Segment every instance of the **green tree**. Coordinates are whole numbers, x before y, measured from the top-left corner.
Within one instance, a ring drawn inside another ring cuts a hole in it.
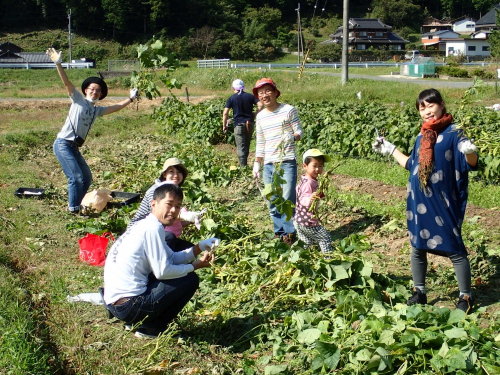
[[[497,59],[497,61],[500,56],[500,30],[497,29],[492,32],[489,36],[490,51],[491,55]],[[496,22],[497,28],[500,27],[500,12],[498,9],[494,9],[496,10]]]
[[[243,15],[243,32],[244,40],[249,41],[260,38],[267,39],[274,39],[277,35],[277,30],[281,23],[281,12],[279,9],[271,8],[265,6],[261,8],[248,8]]]
[[[422,20],[419,16],[421,13],[419,5],[414,5],[411,0],[373,0],[372,7],[371,17],[380,19],[385,23],[390,25],[397,29],[405,26],[409,26],[417,29],[418,30],[421,24]]]
[[[341,59],[342,45],[335,43],[331,43],[327,44],[321,44],[317,45],[313,51],[311,51],[309,55],[312,59],[333,62],[339,62]]]

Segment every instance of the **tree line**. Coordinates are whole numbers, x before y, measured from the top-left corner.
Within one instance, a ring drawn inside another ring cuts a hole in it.
[[[84,2],[77,0],[1,0],[0,5],[0,31],[34,30],[43,28],[58,29],[67,29],[69,22],[68,16],[70,9],[72,30],[82,35],[116,40],[122,43],[143,43],[153,39],[165,40],[170,48],[182,59],[228,57],[239,60],[252,60],[273,59],[282,47],[297,48],[297,10],[300,2],[301,26],[315,36],[327,38],[341,23],[344,0],[185,0],[181,1],[163,0],[88,0]],[[428,16],[453,19],[467,15],[478,19],[490,10],[496,0],[437,0],[358,0],[350,2],[350,17],[368,17],[379,18],[405,37],[411,33],[418,33],[423,20]]]

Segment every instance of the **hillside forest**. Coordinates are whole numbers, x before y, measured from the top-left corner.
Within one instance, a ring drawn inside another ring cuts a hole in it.
[[[328,37],[342,23],[343,0],[302,0],[299,5],[298,0],[188,0],[182,1],[160,0],[137,1],[131,0],[89,0],[84,2],[73,0],[1,0],[0,5],[0,40],[6,37],[1,33],[24,32],[47,29],[68,29],[70,10],[72,32],[78,35],[94,38],[112,39],[125,45],[146,42],[156,38],[170,42],[170,48],[183,60],[194,58],[214,58],[229,57],[234,60],[261,59],[274,59],[279,49],[285,47],[293,50],[297,45],[297,29],[299,9],[302,29],[306,30],[319,41]],[[404,38],[413,33],[419,33],[422,22],[427,16],[455,19],[465,15],[478,19],[492,8],[496,0],[360,0],[350,2],[349,17],[368,17],[379,18]],[[64,49],[67,44],[67,36],[53,42],[53,47]]]

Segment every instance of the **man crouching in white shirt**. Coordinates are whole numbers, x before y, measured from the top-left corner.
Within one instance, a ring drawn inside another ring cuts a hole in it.
[[[136,337],[156,337],[162,333],[192,297],[199,286],[199,279],[194,271],[200,268],[209,267],[215,256],[210,251],[220,244],[218,238],[210,238],[202,241],[193,247],[179,252],[174,252],[166,245],[164,227],[172,225],[178,216],[182,205],[183,193],[180,187],[172,184],[159,185],[155,192],[151,202],[152,210],[149,215],[124,233],[111,248],[107,257],[104,270],[104,299],[107,309],[117,318],[124,321],[127,328],[134,324],[140,323],[135,333]],[[196,257],[204,250],[204,254],[196,261]]]

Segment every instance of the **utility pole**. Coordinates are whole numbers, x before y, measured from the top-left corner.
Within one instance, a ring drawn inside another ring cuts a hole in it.
[[[69,48],[69,61],[68,70],[71,66],[72,56],[72,42],[71,23],[71,16],[72,14],[71,9],[70,9],[68,17],[69,21],[68,28]]]
[[[348,58],[349,36],[349,16],[348,12],[349,4],[349,0],[343,0],[343,34],[342,57],[342,62],[341,83],[343,87],[348,81]]]
[[[298,26],[298,64],[300,64],[301,46],[302,44],[302,54],[303,52],[302,33],[301,27],[300,12],[300,3],[298,3],[298,8],[296,9],[298,17],[298,22],[297,20]]]

